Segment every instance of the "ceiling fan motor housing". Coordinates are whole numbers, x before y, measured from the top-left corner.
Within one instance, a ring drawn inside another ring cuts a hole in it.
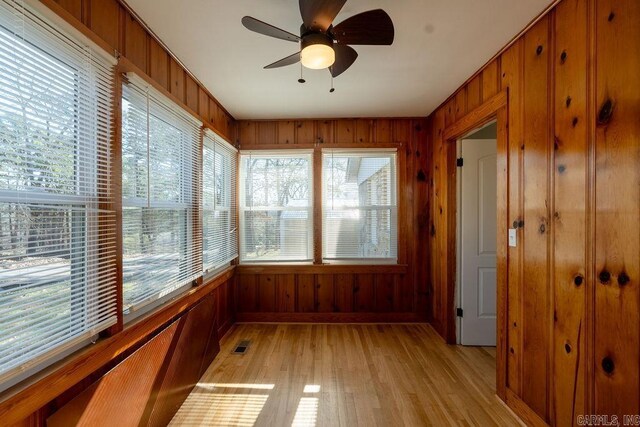
[[[320,44],[328,46],[333,48],[333,39],[326,34],[319,32],[310,32],[303,35],[301,41],[301,50],[303,50],[307,47],[311,45],[315,45]]]

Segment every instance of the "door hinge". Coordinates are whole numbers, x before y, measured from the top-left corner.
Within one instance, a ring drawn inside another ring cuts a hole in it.
[[[456,312],[457,317],[461,317],[462,319],[463,315],[463,310],[462,308],[458,308],[457,307]]]
[[[457,158],[456,163],[457,167],[462,167],[463,165],[463,158]]]

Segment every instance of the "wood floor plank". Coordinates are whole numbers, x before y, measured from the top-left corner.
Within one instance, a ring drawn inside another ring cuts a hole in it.
[[[519,425],[520,421],[495,397],[495,348],[448,346],[427,324],[357,325],[323,324],[239,324],[223,340],[220,353],[173,419],[171,426],[220,426],[227,425],[250,426],[287,426],[291,425],[320,426],[346,426],[495,425]],[[236,355],[231,353],[237,341],[249,339],[251,344],[246,354]]]

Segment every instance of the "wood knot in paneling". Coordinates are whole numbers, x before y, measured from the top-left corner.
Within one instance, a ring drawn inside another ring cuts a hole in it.
[[[601,284],[607,284],[610,282],[611,276],[610,272],[605,269],[606,270],[603,270],[599,273],[598,278]]]
[[[615,368],[615,365],[613,360],[611,357],[607,356],[608,357],[603,358],[601,364],[603,370],[608,374],[612,374]]]
[[[607,99],[602,105],[599,111],[597,119],[598,125],[605,125],[610,121],[613,114],[614,106],[612,99]]]
[[[621,286],[623,286],[629,283],[630,281],[630,279],[626,272],[622,271],[618,276],[618,284]]]

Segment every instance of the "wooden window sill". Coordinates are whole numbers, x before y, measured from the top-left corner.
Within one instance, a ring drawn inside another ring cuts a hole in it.
[[[403,264],[322,264],[290,265],[265,264],[257,265],[244,264],[236,266],[237,274],[241,275],[256,274],[405,274],[409,265]]]

